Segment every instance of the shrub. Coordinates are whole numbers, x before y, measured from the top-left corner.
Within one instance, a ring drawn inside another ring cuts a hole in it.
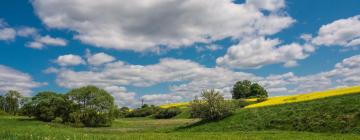
[[[129,112],[126,116],[127,117],[146,117],[154,114],[160,110],[160,108],[153,105],[149,106],[147,106],[140,108],[135,109]]]
[[[181,113],[181,110],[177,107],[170,107],[172,108],[161,109],[153,116],[157,119],[168,119],[176,116]]]
[[[54,123],[63,123],[63,119],[61,117],[57,117],[53,120],[51,121]]]
[[[224,118],[232,114],[235,110],[236,106],[233,101],[226,101],[222,95],[214,90],[210,90],[208,91],[206,90],[201,93],[202,100],[198,100],[196,97],[195,100],[190,103],[190,108],[191,108],[190,112],[191,116],[197,118],[201,118],[205,120],[219,120]]]
[[[120,108],[116,108],[114,112],[114,116],[117,118],[123,118],[127,116],[130,112],[130,109],[127,107],[121,107],[123,108],[118,109]]]

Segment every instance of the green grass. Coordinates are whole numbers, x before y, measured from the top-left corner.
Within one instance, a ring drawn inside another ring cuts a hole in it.
[[[201,132],[203,131],[212,132],[244,131],[274,130],[297,131],[322,132],[333,132],[342,133],[346,132],[353,133],[360,133],[360,94],[351,94],[349,95],[337,96],[316,100],[272,106],[256,108],[248,108],[237,110],[234,115],[217,122],[212,122],[204,124],[200,123],[184,129],[186,131]]]
[[[74,128],[59,124],[46,123],[22,117],[2,116],[0,118],[0,139],[5,140],[72,140],[135,140],[139,139],[144,140],[180,140],[184,139],[191,140],[216,140],[220,139],[229,140],[273,140],[284,139],[327,140],[360,139],[359,135],[351,134],[339,134],[317,133],[300,132],[280,131],[261,131],[239,132],[168,132],[164,131],[190,123],[197,120],[182,119],[166,120],[153,120],[145,118],[137,118],[117,120],[112,127],[102,128]]]

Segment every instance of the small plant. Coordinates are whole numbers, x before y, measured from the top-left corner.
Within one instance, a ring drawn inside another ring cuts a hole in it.
[[[54,123],[63,123],[63,119],[61,117],[57,117],[53,120],[51,121]]]
[[[174,117],[182,112],[181,111],[178,107],[170,107],[172,108],[161,109],[153,116],[157,119],[168,119]]]
[[[235,110],[236,106],[233,101],[229,100],[230,101],[225,100],[223,96],[218,92],[212,89],[213,90],[204,90],[201,94],[202,101],[196,98],[195,99],[195,100],[191,102],[190,107],[191,108],[190,113],[192,117],[197,118],[201,118],[205,120],[219,120],[224,118],[232,114]]]

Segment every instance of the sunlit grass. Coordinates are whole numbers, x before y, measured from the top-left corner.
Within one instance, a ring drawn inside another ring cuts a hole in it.
[[[272,97],[263,102],[258,103],[247,106],[244,108],[251,108],[269,106],[283,104],[289,103],[306,101],[324,98],[334,96],[346,95],[348,94],[359,93],[360,91],[360,86],[353,86],[355,87],[340,88],[331,90],[315,92],[304,94],[299,94],[295,95],[285,96]]]

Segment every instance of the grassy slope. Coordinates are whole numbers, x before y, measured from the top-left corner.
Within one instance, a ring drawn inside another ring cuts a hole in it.
[[[350,134],[330,134],[326,133],[322,134],[318,133],[300,132],[278,131],[262,131],[240,132],[167,132],[164,130],[171,130],[176,127],[184,125],[195,120],[153,120],[146,118],[137,118],[117,120],[114,125],[114,126],[106,128],[73,128],[58,124],[46,123],[38,121],[26,119],[22,117],[0,116],[0,139],[3,140],[77,140],[134,140],[140,139],[145,140],[180,140],[184,139],[191,140],[217,140],[221,139],[236,140],[262,140],[267,139],[267,140],[290,139],[319,140],[328,140],[359,139],[358,135]],[[153,128],[159,128],[156,130]]]
[[[319,132],[345,132],[360,133],[360,93],[356,94],[352,94],[332,97],[309,101],[264,107],[254,108],[247,108],[238,110],[234,115],[220,121],[195,126],[185,129],[188,131],[245,131],[268,130],[306,131]]]

